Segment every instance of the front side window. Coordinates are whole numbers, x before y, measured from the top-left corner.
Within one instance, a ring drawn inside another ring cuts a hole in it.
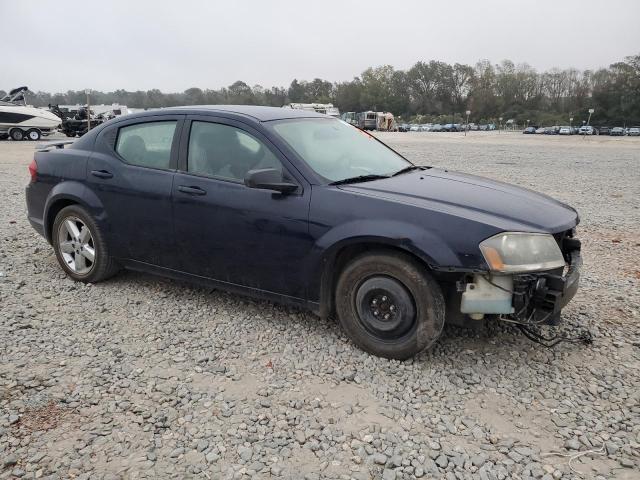
[[[412,164],[370,135],[340,120],[334,119],[300,119],[272,122],[272,129],[292,147],[301,158],[317,173],[331,182],[362,175],[390,175]]]
[[[281,163],[277,158],[260,140],[240,129],[231,126],[215,123],[194,121],[191,128],[187,164],[187,172],[238,181],[243,181],[248,170],[272,168],[282,171]]]
[[[160,121],[126,126],[119,129],[115,150],[128,164],[160,169],[169,169],[172,145],[177,121]]]

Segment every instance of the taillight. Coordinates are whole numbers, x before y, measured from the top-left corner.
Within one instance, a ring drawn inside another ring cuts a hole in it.
[[[37,178],[37,164],[34,158],[30,164],[29,164],[28,168],[31,178],[31,182],[35,182]]]

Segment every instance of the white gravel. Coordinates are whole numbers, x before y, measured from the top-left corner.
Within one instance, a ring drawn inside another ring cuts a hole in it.
[[[334,321],[324,321],[300,311],[151,276],[126,272],[107,282],[93,286],[74,283],[63,275],[48,244],[31,229],[25,217],[24,191],[34,144],[0,141],[0,478],[175,478],[408,479],[419,478],[478,479],[640,479],[640,292],[640,139],[531,137],[516,134],[474,132],[466,138],[460,134],[402,133],[380,136],[414,161],[487,176],[545,192],[577,207],[583,220],[579,230],[585,263],[581,290],[566,311],[563,328],[570,333],[588,327],[595,336],[594,345],[562,344],[550,351],[529,341],[512,328],[494,325],[475,331],[447,327],[436,347],[408,362],[391,361],[367,355],[350,344]],[[568,455],[591,451],[573,461],[571,471]]]

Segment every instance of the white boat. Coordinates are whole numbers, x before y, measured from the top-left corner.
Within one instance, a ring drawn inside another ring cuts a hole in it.
[[[46,136],[55,132],[62,120],[56,115],[47,110],[26,105],[24,94],[28,89],[28,87],[20,87],[10,91],[8,95],[0,99],[0,138],[9,136],[14,140],[20,140],[27,139],[35,141],[39,140],[42,136]]]

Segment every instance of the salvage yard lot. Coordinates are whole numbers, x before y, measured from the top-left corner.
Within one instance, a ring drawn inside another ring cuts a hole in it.
[[[464,134],[386,133],[378,136],[414,162],[486,176],[544,192],[578,208],[582,222],[577,233],[583,242],[584,267],[581,288],[566,310],[563,330],[574,335],[587,327],[595,336],[593,345],[562,344],[551,350],[532,343],[511,327],[494,325],[474,331],[448,327],[433,349],[408,362],[391,361],[365,354],[349,343],[336,324],[290,308],[127,271],[97,286],[77,284],[63,276],[50,246],[28,226],[23,195],[34,144],[0,141],[0,478],[379,478],[391,479],[416,478],[640,478],[640,138],[526,136],[514,133],[474,132]],[[546,455],[550,452],[572,453],[597,450],[572,462],[582,477],[570,469],[567,457]]]

